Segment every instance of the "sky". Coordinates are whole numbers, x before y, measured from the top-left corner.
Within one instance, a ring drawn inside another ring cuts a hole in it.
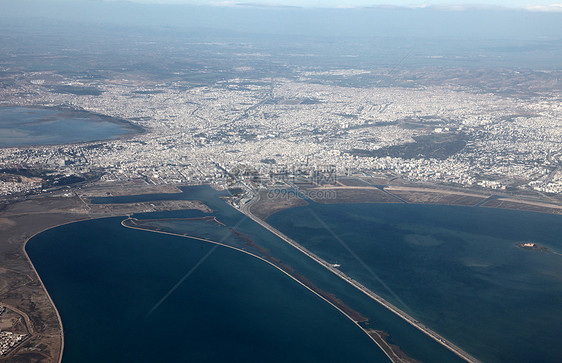
[[[129,1],[144,3],[173,3],[196,4],[223,5],[234,5],[240,3],[248,3],[262,5],[282,5],[306,7],[354,7],[384,5],[414,7],[437,6],[444,6],[455,9],[462,9],[468,7],[479,7],[484,6],[518,8],[541,11],[562,11],[562,0],[544,0],[465,0],[461,1],[455,0],[131,0]]]

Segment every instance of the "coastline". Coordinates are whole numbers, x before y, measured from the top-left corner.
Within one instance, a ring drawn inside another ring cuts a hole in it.
[[[61,363],[64,351],[64,329],[59,311],[58,310],[35,267],[28,255],[26,249],[27,244],[33,237],[50,229],[77,222],[78,221],[70,221],[53,226],[41,231],[34,234],[25,241],[22,247],[23,254],[31,267],[41,286],[49,301],[55,312],[60,328],[60,338],[61,342],[59,356],[56,363]],[[94,217],[89,219],[95,219]],[[88,218],[83,220],[89,220]]]
[[[69,106],[60,106],[39,105],[35,104],[29,105],[7,104],[0,105],[0,110],[3,108],[25,108],[41,110],[45,110],[76,113],[85,116],[94,116],[100,119],[99,120],[122,126],[126,132],[120,135],[117,135],[113,137],[75,142],[72,142],[71,145],[86,145],[91,143],[95,143],[122,140],[129,140],[135,137],[148,133],[149,129],[131,121],[122,118],[110,116],[87,110],[80,108],[73,108]],[[26,144],[14,146],[0,146],[0,149],[25,148],[54,147],[68,146],[70,143],[48,143],[46,144]]]
[[[36,269],[25,249],[31,238],[50,229],[77,222],[119,216],[124,217],[129,213],[153,212],[171,210],[199,209],[205,211],[205,206],[198,202],[182,200],[176,201],[163,201],[159,203],[132,203],[121,205],[92,205],[74,192],[69,196],[56,191],[24,198],[2,200],[0,204],[0,261],[6,271],[0,271],[0,303],[6,303],[26,313],[31,322],[34,332],[27,340],[10,351],[10,357],[26,361],[34,361],[61,362],[64,348],[64,331],[60,314]],[[18,279],[21,274],[29,277],[24,283]],[[128,188],[117,187],[116,191],[133,191]],[[147,185],[148,191],[153,192],[156,186]],[[142,192],[143,188],[136,185],[135,192]],[[164,190],[169,191],[168,185]]]
[[[372,336],[373,333],[364,328],[354,319],[347,313],[313,289],[279,267],[267,260],[261,257],[249,252],[233,246],[203,238],[158,230],[152,230],[139,227],[135,227],[125,224],[126,221],[130,220],[130,218],[122,220],[121,224],[123,227],[147,232],[158,233],[168,235],[196,240],[224,247],[246,254],[268,264],[284,274],[333,307],[355,324],[360,329],[384,352],[391,362],[403,362],[404,360],[398,356],[390,346],[389,344],[384,345],[385,341],[381,336],[379,340]]]
[[[39,276],[25,251],[25,246],[32,237],[51,228],[84,220],[96,219],[108,217],[123,216],[127,214],[118,208],[113,208],[111,204],[101,205],[93,210],[89,209],[90,204],[84,201],[76,194],[75,205],[63,208],[57,205],[54,209],[45,209],[53,206],[44,206],[44,199],[56,199],[57,195],[52,193],[47,193],[17,200],[4,200],[7,206],[14,204],[18,205],[16,212],[7,213],[6,207],[0,211],[0,218],[15,220],[19,224],[18,228],[3,228],[0,222],[0,229],[6,232],[3,237],[9,244],[13,244],[23,251],[25,261],[18,260],[13,257],[3,257],[4,260],[21,267],[24,271],[30,267],[40,281]],[[115,185],[98,185],[94,184],[81,190],[80,193],[101,188],[97,193],[103,190],[103,194],[115,187],[116,195],[132,195],[143,194],[144,190],[137,185],[132,188],[122,187]],[[42,292],[36,291],[23,296],[38,298],[44,293],[56,313],[59,320],[59,331],[63,334],[62,323],[59,314],[41,280],[40,285]],[[482,206],[487,208],[508,209],[515,209],[535,213],[560,214],[558,213],[549,213],[549,208],[540,210],[498,207],[492,206]],[[170,185],[157,186],[153,185],[144,186],[150,189],[146,194],[156,194],[160,187],[170,193]],[[147,203],[128,204],[131,213],[140,212]],[[29,347],[32,343],[28,340],[26,344],[19,345],[16,352],[24,351],[22,354],[30,354]],[[181,206],[161,205],[157,210],[174,210]],[[250,208],[257,202],[255,195],[243,208]],[[513,202],[525,203],[525,201],[509,197],[504,197]],[[561,205],[543,203],[544,207],[551,206],[562,209]],[[36,351],[44,357],[47,356],[45,348]],[[33,236],[29,236],[27,232],[32,224],[36,225],[32,230]],[[32,322],[37,319],[37,313],[31,317]],[[52,344],[42,340],[51,350]],[[62,349],[57,361],[60,362],[62,357]],[[452,205],[449,203],[432,203],[437,204]],[[39,225],[34,221],[38,220],[42,221]],[[435,189],[426,188],[434,191],[429,193],[436,193]],[[531,205],[524,204],[523,208]],[[44,309],[41,305],[38,310]],[[0,251],[1,258],[3,251]],[[41,230],[37,231],[38,226]],[[68,200],[73,198],[64,198]]]
[[[302,184],[280,188],[275,190],[290,190],[294,188],[308,200],[321,204],[335,204],[356,203],[360,204],[383,203],[429,204],[436,205],[454,205],[474,207],[493,208],[505,210],[514,210],[550,214],[562,214],[562,198],[549,198],[542,196],[523,194],[510,194],[495,190],[487,191],[464,189],[435,185],[373,184],[363,181],[364,185],[360,186],[348,185],[332,185]],[[356,197],[367,192],[371,193],[360,198]],[[363,180],[360,178],[351,178],[355,180]],[[284,198],[288,200],[287,196],[279,195]],[[272,213],[277,211],[283,209],[275,209]],[[260,214],[267,214],[260,210]],[[247,204],[253,203],[250,200]]]
[[[251,208],[241,208],[240,211],[257,223],[271,232],[328,270],[354,287],[410,324],[466,361],[472,363],[480,361],[462,349],[422,324],[403,311],[399,309],[355,280],[352,279],[336,268],[331,264],[325,261],[296,242],[264,221],[253,215],[250,209]]]
[[[19,357],[28,354],[33,354],[33,349],[29,349],[30,347],[44,345],[49,348],[36,352],[51,362],[61,362],[64,348],[64,331],[61,316],[41,277],[35,267],[26,251],[27,243],[34,237],[46,231],[60,226],[91,219],[96,219],[83,214],[72,214],[71,212],[66,214],[59,213],[54,216],[55,223],[46,223],[40,224],[38,229],[29,234],[24,237],[23,241],[19,247],[19,251],[24,259],[25,265],[19,264],[21,268],[29,269],[28,273],[31,275],[32,279],[29,284],[19,286],[31,288],[31,290],[22,290],[23,298],[29,299],[36,305],[36,311],[31,311],[28,307],[22,306],[26,304],[23,300],[16,305],[18,309],[25,313],[26,318],[29,319],[30,336],[25,343],[21,344],[9,353],[12,356]],[[56,323],[58,329],[48,328],[49,320],[54,318],[51,324]],[[45,297],[45,301],[38,300]],[[56,336],[56,342],[52,341]]]

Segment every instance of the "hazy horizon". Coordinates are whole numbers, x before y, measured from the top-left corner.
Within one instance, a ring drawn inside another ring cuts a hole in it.
[[[250,0],[246,1],[222,0],[79,0],[79,2],[118,3],[163,4],[170,4],[224,6],[286,7],[313,8],[344,8],[367,7],[394,7],[417,8],[437,7],[442,9],[458,11],[474,8],[483,9],[489,8],[502,9],[522,9],[536,11],[549,11],[558,12],[562,11],[562,4],[558,3],[554,3],[550,0],[537,1],[515,0],[507,2],[500,0],[465,0],[461,1],[441,0],[338,0]],[[7,0],[2,0],[0,3],[7,2]]]
[[[496,7],[474,8],[469,7],[462,11],[457,8],[439,7],[386,7],[382,6],[367,8],[306,8],[255,6],[214,6],[186,4],[164,4],[123,1],[74,1],[62,0],[46,2],[35,0],[25,0],[14,2],[0,0],[3,10],[0,16],[5,23],[11,21],[30,28],[36,27],[35,19],[53,20],[79,24],[111,24],[119,26],[148,27],[163,27],[220,30],[232,32],[265,34],[347,36],[359,37],[380,36],[398,36],[463,38],[504,39],[536,39],[549,40],[562,39],[562,13],[552,12],[533,12]],[[208,4],[228,3],[212,1]]]

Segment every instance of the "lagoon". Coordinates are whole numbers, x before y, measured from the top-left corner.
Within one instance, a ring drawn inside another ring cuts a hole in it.
[[[530,240],[560,253],[561,216],[473,207],[397,204],[311,205],[278,212],[267,219],[270,223],[329,262],[341,265],[340,269],[476,357],[485,361],[557,361],[561,353],[555,341],[560,327],[562,256],[517,248],[516,242]],[[85,310],[74,311],[83,304],[92,315],[111,310],[109,305],[86,304],[80,296],[88,296],[93,287],[101,297],[109,290],[111,305],[122,307],[107,323],[120,316],[141,331],[144,327],[135,324],[209,249],[183,253],[182,249],[194,240],[123,228],[119,223],[121,219],[106,219],[60,227],[38,235],[29,242],[27,249],[63,317],[66,337],[65,360],[74,345],[79,353],[87,342],[78,339],[89,326],[81,317],[72,331],[70,320],[83,316]],[[389,341],[400,346],[403,352],[420,361],[461,361],[458,357],[398,317],[228,205],[220,197],[222,193],[203,186],[182,188],[183,193],[96,198],[93,203],[124,203],[168,199],[201,200],[213,210],[209,215],[195,210],[134,215],[140,220],[150,219],[152,226],[181,234],[218,240],[220,230],[204,222],[200,217],[211,216],[246,236],[324,291],[332,293],[369,320],[366,327],[390,333]],[[237,300],[236,292],[229,288],[272,267],[247,255],[241,258],[254,261],[237,266],[238,251],[219,252],[219,247],[199,268],[211,276],[223,266],[230,266],[228,276],[232,281],[217,285],[212,297],[225,299],[221,319],[239,319],[232,314],[249,314],[243,309],[229,309],[231,297]],[[349,328],[358,350],[376,350],[368,355],[385,359],[380,350],[349,320],[309,291],[304,290],[305,311],[322,310],[322,316],[332,320],[330,310],[344,320],[339,323],[324,325],[323,330],[341,324],[335,331],[344,334]],[[178,313],[193,317],[191,309],[201,309],[182,300],[190,297],[178,288],[176,307],[170,307],[169,323],[178,317]],[[276,283],[257,284],[256,289],[278,296],[259,304],[263,309],[268,304],[276,312],[279,296],[273,290],[284,289]],[[386,286],[381,285],[340,246],[335,235],[356,252]],[[209,280],[196,281],[195,274],[185,281],[186,287],[195,282],[197,291],[206,291]],[[304,289],[277,270],[272,269],[273,279],[288,279],[288,285]],[[262,326],[259,318],[247,323],[259,329],[264,334],[275,325]],[[57,233],[65,228],[76,228],[77,237]],[[239,275],[239,270],[254,264],[258,266],[252,273]],[[311,213],[323,220],[332,233],[322,227]],[[299,294],[290,289],[282,295],[291,297]],[[100,343],[106,345],[112,336],[102,336]],[[193,258],[185,265],[174,259]],[[334,343],[334,349],[346,352],[346,348]],[[110,272],[97,270],[97,266],[106,266]],[[244,295],[254,301],[255,291]],[[225,242],[239,243],[231,235]],[[202,269],[208,263],[213,267],[212,271]],[[306,326],[303,315],[297,325]],[[160,280],[170,270],[173,276]],[[128,316],[128,307],[138,315]],[[146,299],[133,289],[148,294]],[[295,345],[296,359],[301,348]],[[125,276],[116,280],[107,276]],[[68,266],[57,273],[58,266]],[[166,308],[165,302],[155,312]],[[314,326],[314,314],[310,314],[311,322]],[[282,338],[279,334],[270,343]],[[159,325],[158,332],[167,330]],[[55,235],[45,240],[49,232]],[[229,328],[239,328],[233,322]]]
[[[120,225],[121,217],[69,224],[46,231],[31,239],[26,248],[61,315],[65,336],[64,362],[184,362],[188,361],[231,362],[260,361],[264,362],[355,361],[388,362],[386,356],[362,331],[329,305],[272,267],[250,256],[222,247],[214,249],[207,259],[201,259],[212,250],[213,245],[195,240],[127,229]],[[201,261],[200,265],[159,306],[158,303],[183,276]]]
[[[93,141],[114,139],[140,132],[140,128],[123,120],[116,119],[83,111],[79,111],[68,109],[42,108],[16,107],[0,107],[0,147],[12,147],[40,145],[66,144]]]
[[[436,360],[451,362],[458,362],[463,361],[451,352],[403,320],[362,293],[286,243],[224,202],[221,198],[225,193],[216,191],[207,186],[181,187],[182,193],[172,194],[153,194],[113,197],[92,198],[92,203],[120,203],[143,202],[155,200],[201,200],[214,211],[210,214],[229,227],[236,226],[236,230],[250,238],[256,245],[267,250],[286,265],[292,267],[295,272],[304,276],[319,289],[331,293],[338,298],[344,301],[347,306],[365,316],[369,321],[364,327],[390,333],[388,341],[399,346],[404,353],[419,360],[426,361]],[[199,218],[207,215],[197,211],[154,213],[147,215],[142,214],[133,216],[142,220],[158,218],[164,219],[160,224],[160,228],[173,232],[206,238],[210,238],[215,232],[209,230],[209,226],[202,228],[200,221],[174,221],[173,218]],[[154,227],[158,222],[150,222]]]
[[[268,222],[327,261],[341,265],[341,270],[480,359],[489,362],[558,362],[562,356],[562,347],[559,343],[559,333],[562,329],[562,255],[519,248],[516,244],[522,241],[531,241],[557,252],[562,252],[562,216],[516,211],[471,207],[401,204],[358,204],[328,205],[313,204],[279,212],[269,217]],[[351,249],[362,261],[351,255],[345,246]],[[363,263],[371,269],[373,274],[364,268]]]

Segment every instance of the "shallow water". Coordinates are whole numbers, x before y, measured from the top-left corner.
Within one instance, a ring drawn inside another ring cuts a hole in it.
[[[562,252],[562,216],[484,208],[426,205],[397,204],[325,205],[314,204],[280,212],[267,219],[271,224],[329,262],[340,264],[342,270],[482,360],[491,361],[527,362],[532,361],[557,362],[562,356],[559,333],[562,329],[562,255],[528,250],[515,247],[517,242],[532,241],[558,252]],[[359,262],[344,246],[348,247],[360,258]],[[331,231],[327,230],[315,216],[324,222]],[[369,272],[361,263],[366,263],[373,273]]]
[[[123,121],[82,111],[17,107],[0,107],[0,147],[10,147],[35,145],[65,144],[92,141],[114,139],[137,132],[141,130]]]

